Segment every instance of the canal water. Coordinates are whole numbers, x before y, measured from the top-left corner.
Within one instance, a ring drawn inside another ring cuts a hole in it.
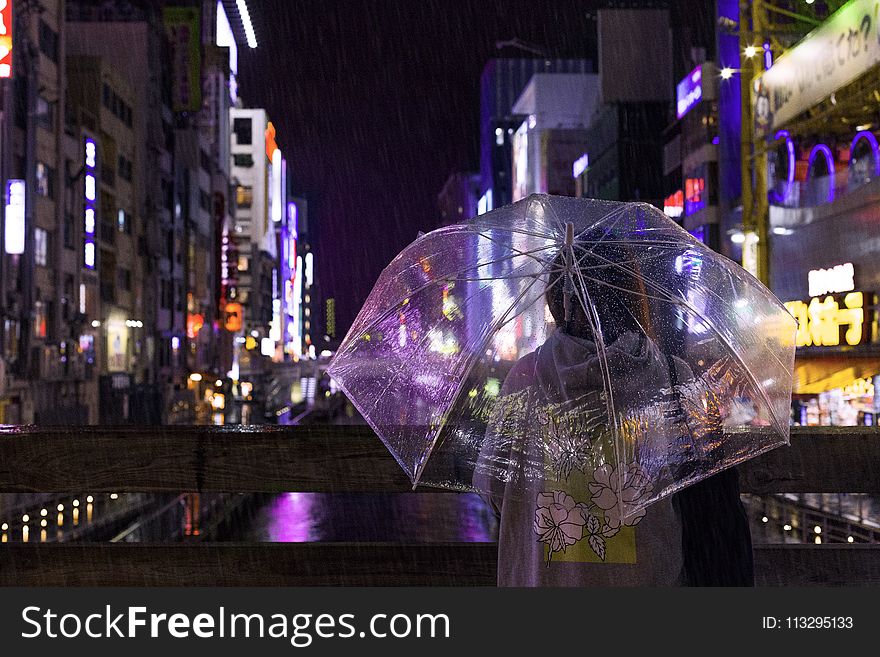
[[[479,496],[472,494],[427,493],[362,494],[284,493],[271,498],[255,513],[249,527],[242,527],[235,540],[267,542],[346,541],[369,542],[389,541],[402,542],[484,542],[497,540],[497,524],[495,515]]]

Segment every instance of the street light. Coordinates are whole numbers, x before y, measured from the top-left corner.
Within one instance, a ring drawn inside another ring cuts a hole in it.
[[[747,58],[751,58],[754,57],[757,52],[757,48],[754,46],[750,45],[745,48],[744,53]]]
[[[720,77],[725,80],[731,79],[734,73],[734,69],[729,67],[725,67],[720,70]]]

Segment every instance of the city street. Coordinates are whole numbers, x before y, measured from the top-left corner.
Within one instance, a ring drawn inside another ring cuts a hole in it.
[[[302,0],[0,0],[0,544],[0,575],[8,582],[162,584],[199,581],[193,549],[214,550],[210,565],[233,586],[275,560],[294,583],[496,583],[502,586],[724,586],[880,583],[880,441],[880,27],[877,0],[547,1],[306,2]],[[98,553],[92,569],[72,567],[80,545]],[[242,546],[253,547],[253,561],[234,572]]]

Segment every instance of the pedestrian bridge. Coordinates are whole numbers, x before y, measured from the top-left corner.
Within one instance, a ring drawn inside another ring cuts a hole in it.
[[[411,484],[373,432],[364,426],[307,425],[282,427],[264,426],[115,428],[101,427],[64,428],[8,427],[0,428],[0,493],[54,493],[72,491],[162,493],[271,492],[370,493],[411,491]],[[113,586],[486,585],[495,585],[496,551],[494,543],[198,543],[173,544],[96,543],[10,543],[0,546],[0,586]],[[880,430],[864,427],[830,428],[794,428],[791,447],[777,449],[739,467],[742,492],[751,494],[860,492],[880,495]],[[756,582],[763,586],[880,585],[880,544],[773,544],[755,546]]]

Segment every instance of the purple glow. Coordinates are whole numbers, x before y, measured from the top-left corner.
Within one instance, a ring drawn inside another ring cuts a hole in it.
[[[827,145],[819,143],[815,145],[811,151],[809,156],[808,167],[808,171],[812,174],[813,167],[814,162],[817,156],[821,153],[825,158],[827,169],[829,173],[828,177],[830,178],[826,199],[827,202],[832,202],[834,198],[834,160],[832,151]],[[812,181],[812,175],[810,175]]]
[[[288,213],[288,217],[289,231],[295,240],[298,236],[298,210],[296,205],[293,201],[289,202],[287,207]]]
[[[314,504],[314,499],[311,494],[290,492],[278,496],[273,503],[268,516],[270,520],[267,528],[269,542],[305,542],[316,539],[312,532],[317,520],[312,512]]]
[[[788,157],[787,182],[790,186],[794,182],[796,159],[794,142],[788,130],[779,130],[776,134],[774,138],[776,140],[783,138],[786,140],[786,148]]]
[[[866,130],[857,132],[851,143],[850,150],[850,166],[852,162],[852,155],[859,140],[863,139],[867,140],[870,145],[875,164],[874,169],[875,176],[880,176],[880,152],[878,152],[878,140],[872,132]]]
[[[702,99],[702,65],[698,66],[679,83],[676,88],[676,102],[677,118],[680,119]]]
[[[765,70],[769,69],[773,64],[773,54],[770,43],[765,42],[763,45],[764,53],[764,64]]]

